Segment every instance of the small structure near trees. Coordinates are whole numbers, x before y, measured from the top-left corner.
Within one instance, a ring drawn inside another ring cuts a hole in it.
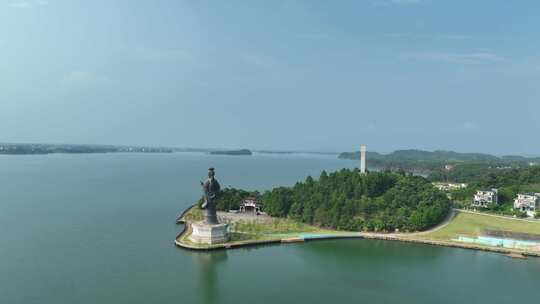
[[[257,214],[261,212],[261,207],[256,198],[252,197],[248,197],[244,199],[243,199],[239,207],[239,211],[244,213],[248,212],[252,212]]]

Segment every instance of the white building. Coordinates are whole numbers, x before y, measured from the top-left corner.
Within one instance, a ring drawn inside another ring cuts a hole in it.
[[[521,194],[518,194],[514,201],[514,208],[526,213],[529,217],[533,217],[535,213],[540,207],[540,193],[525,193]]]
[[[456,183],[438,182],[434,182],[433,185],[438,189],[442,191],[449,191],[463,189],[467,187],[467,184],[463,183]]]
[[[487,207],[492,204],[497,204],[498,202],[498,190],[496,189],[488,189],[484,190],[478,190],[474,197],[473,201],[472,206],[477,207],[483,207],[483,208]]]

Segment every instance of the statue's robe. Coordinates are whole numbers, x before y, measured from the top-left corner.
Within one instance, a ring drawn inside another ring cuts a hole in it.
[[[208,178],[203,184],[203,188],[206,208],[205,209],[205,222],[208,224],[218,224],[216,209],[216,200],[218,195],[220,191],[220,185],[215,178]]]

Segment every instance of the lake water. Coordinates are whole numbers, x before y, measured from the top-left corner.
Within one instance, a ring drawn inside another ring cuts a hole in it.
[[[208,253],[187,251],[174,247],[173,240],[180,229],[175,223],[176,216],[200,196],[199,180],[204,179],[208,166],[215,166],[221,185],[263,190],[278,185],[290,185],[309,174],[317,176],[322,169],[331,170],[355,166],[356,162],[337,159],[333,156],[301,155],[255,155],[251,157],[214,156],[194,153],[169,154],[99,154],[24,156],[0,156],[0,303],[289,303],[501,303],[538,302],[540,298],[540,259],[514,260],[498,254],[432,246],[373,240],[336,240],[260,247]]]

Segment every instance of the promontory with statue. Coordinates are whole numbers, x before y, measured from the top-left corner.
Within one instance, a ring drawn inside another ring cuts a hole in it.
[[[208,171],[208,178],[202,183],[202,196],[200,200],[182,213],[176,222],[184,224],[182,230],[175,240],[175,244],[184,248],[198,250],[222,249],[280,243],[295,243],[315,240],[349,238],[390,240],[489,251],[503,253],[513,257],[540,256],[540,239],[535,237],[540,228],[539,220],[527,219],[527,212],[518,208],[537,208],[540,201],[540,194],[531,194],[533,199],[523,193],[517,196],[513,213],[498,212],[497,190],[475,190],[490,182],[457,183],[434,181],[433,176],[438,178],[437,171],[427,176],[411,170],[375,167],[371,170],[367,169],[368,148],[363,144],[358,152],[359,164],[357,169],[343,169],[333,172],[322,171],[318,177],[307,176],[304,180],[289,187],[283,186],[261,192],[228,187],[222,189],[216,177],[217,168],[211,167]],[[448,174],[457,169],[452,165],[444,165]],[[225,181],[228,172],[221,172]],[[536,166],[525,170],[538,170]]]

